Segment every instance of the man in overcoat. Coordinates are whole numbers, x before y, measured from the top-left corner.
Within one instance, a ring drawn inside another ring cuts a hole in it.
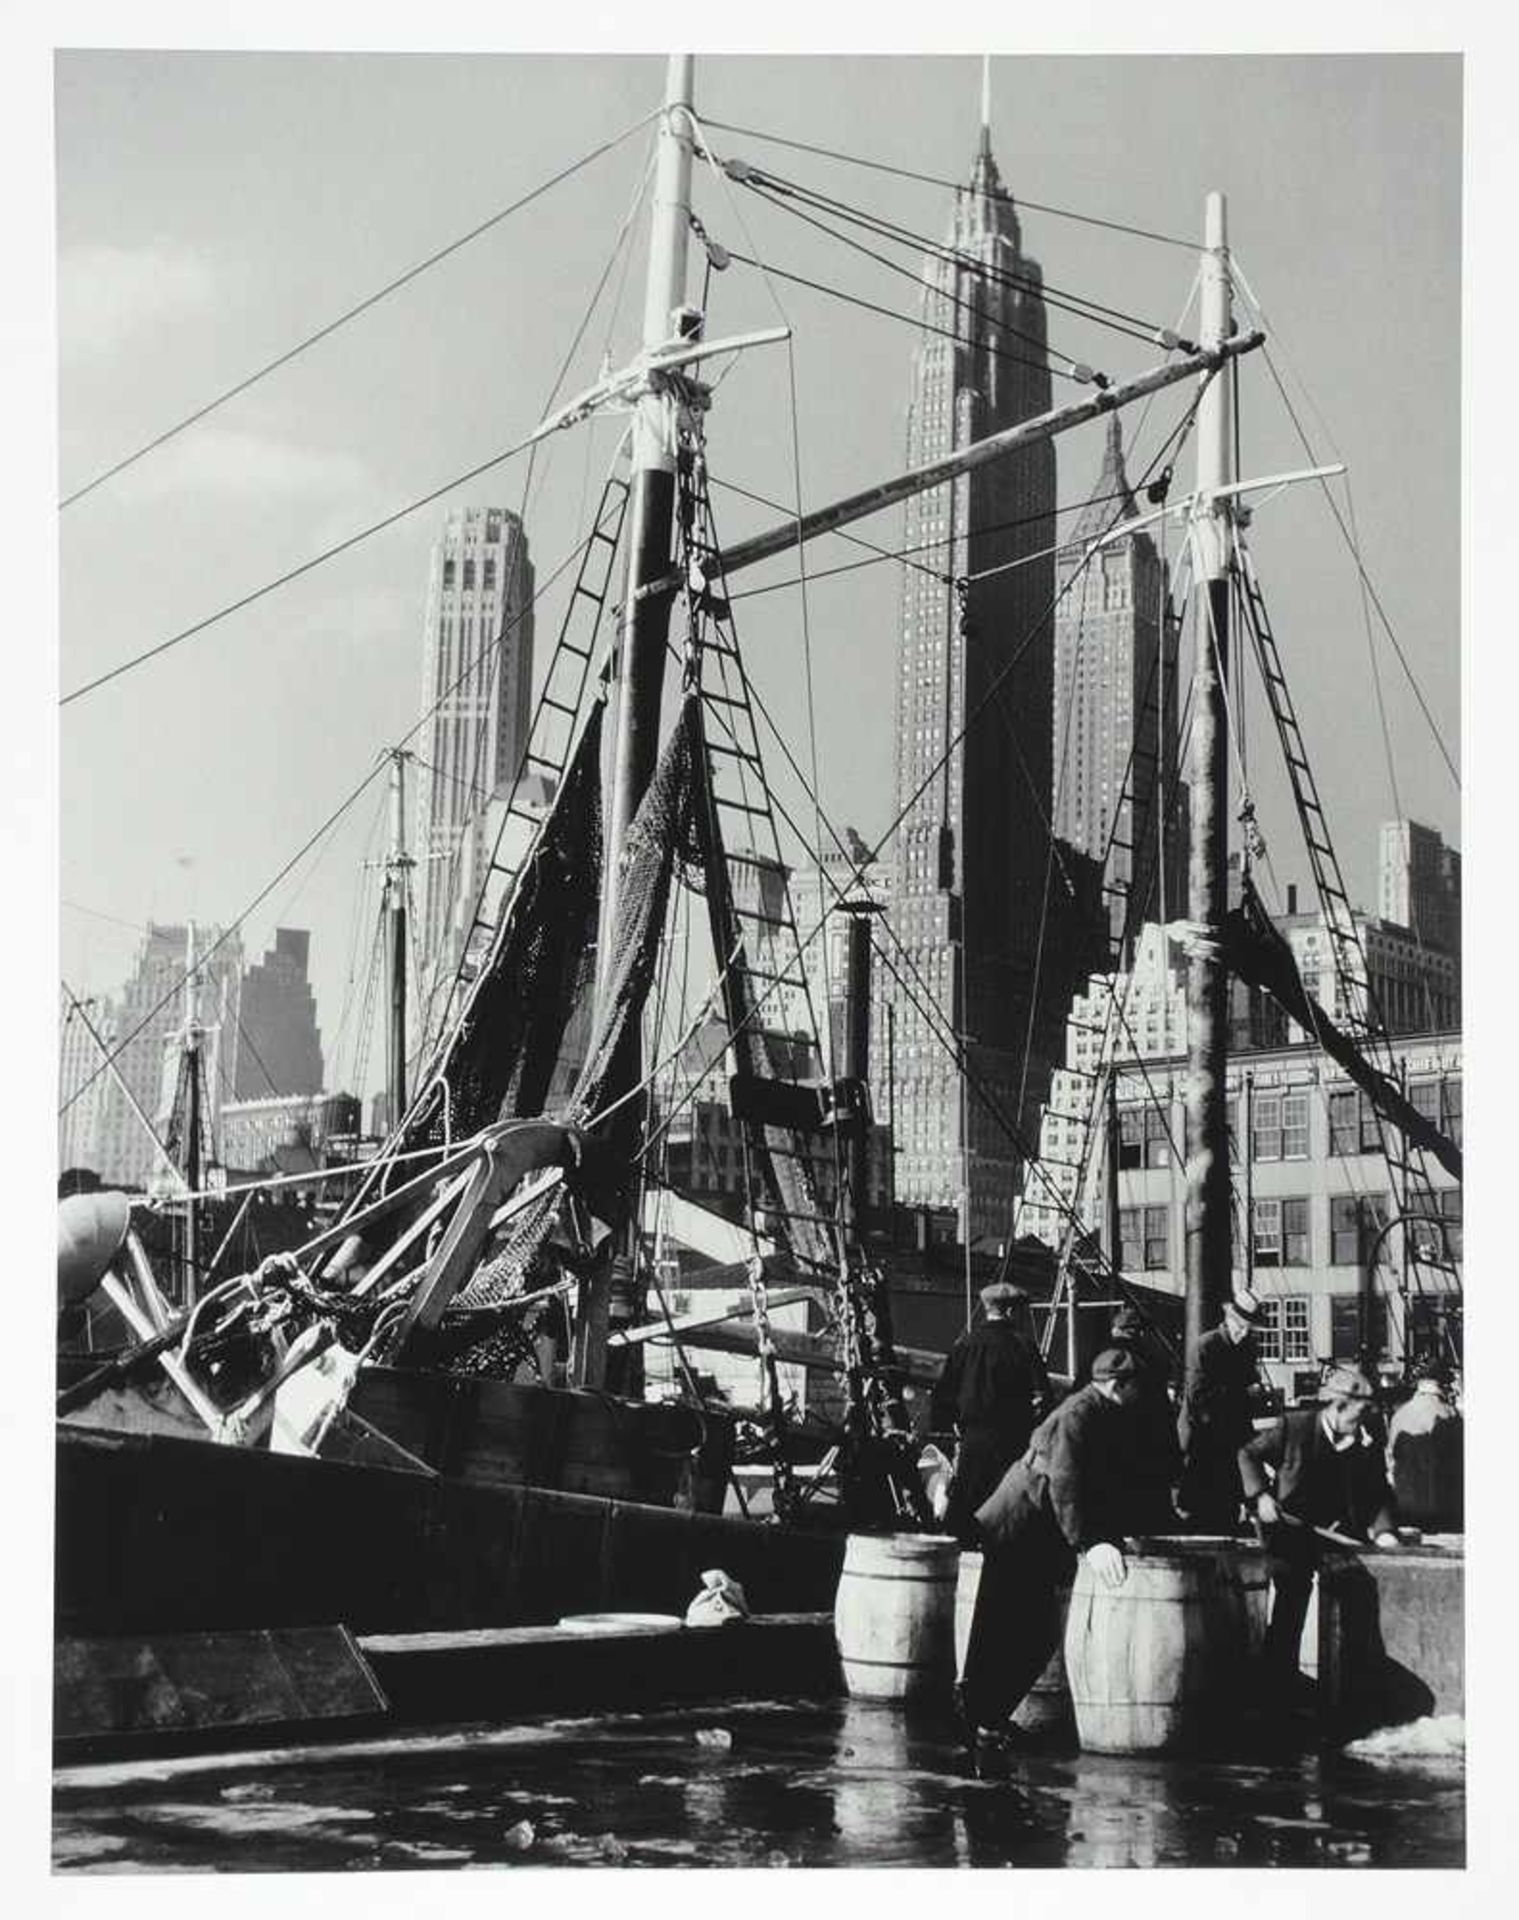
[[[1168,1388],[1168,1369],[1153,1332],[1133,1305],[1125,1303],[1113,1314],[1109,1336],[1111,1344],[1132,1353],[1138,1368],[1138,1389],[1129,1415],[1134,1432],[1134,1506],[1132,1530],[1139,1533],[1162,1533],[1176,1530],[1178,1522],[1172,1495],[1180,1479],[1182,1460],[1177,1434],[1177,1415]]]
[[[1185,1385],[1178,1423],[1178,1439],[1184,1463],[1176,1503],[1190,1531],[1231,1534],[1238,1528],[1242,1498],[1237,1453],[1253,1436],[1252,1410],[1260,1401],[1259,1358],[1253,1330],[1263,1313],[1256,1295],[1241,1287],[1224,1305],[1222,1324],[1202,1336]]]
[[[1137,1365],[1130,1352],[1111,1348],[1096,1357],[1090,1382],[1066,1399],[1035,1430],[1026,1454],[1006,1472],[975,1516],[986,1547],[960,1691],[961,1714],[977,1744],[994,1744],[1009,1737],[1011,1716],[1054,1652],[1061,1630],[1058,1591],[1070,1581],[1077,1553],[1085,1556],[1100,1580],[1116,1587],[1127,1576],[1121,1543],[1133,1524],[1133,1437],[1126,1411],[1136,1392]]]
[[[1017,1316],[1027,1297],[1023,1290],[1007,1282],[994,1282],[981,1291],[985,1319],[955,1341],[931,1397],[930,1416],[934,1432],[957,1435],[958,1448],[943,1526],[967,1547],[980,1545],[973,1514],[1026,1447],[1033,1429],[1051,1399],[1049,1378],[1035,1342],[1018,1324]]]
[[[1268,1684],[1281,1683],[1280,1698],[1290,1699],[1298,1675],[1300,1642],[1312,1585],[1325,1544],[1320,1528],[1354,1540],[1396,1547],[1392,1502],[1382,1451],[1362,1422],[1375,1397],[1369,1381],[1356,1367],[1332,1370],[1321,1388],[1318,1407],[1289,1412],[1239,1450],[1238,1461],[1246,1499],[1259,1526],[1268,1554],[1275,1595],[1265,1645]]]

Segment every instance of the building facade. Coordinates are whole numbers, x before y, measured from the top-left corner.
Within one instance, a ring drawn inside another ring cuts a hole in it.
[[[215,927],[149,924],[132,975],[114,1001],[120,1049],[114,1063],[137,1103],[163,1138],[177,1089],[181,1035],[186,1017],[185,980],[193,952],[197,965],[198,1016],[203,1028],[201,1049],[207,1110],[204,1116],[211,1159],[217,1157],[221,1108],[234,1092],[243,954],[240,939]],[[97,1134],[95,1169],[108,1184],[142,1188],[163,1163],[159,1148],[130,1105],[113,1075],[104,1073],[105,1086]]]
[[[419,942],[425,968],[452,970],[453,958],[445,957],[455,917],[461,844],[471,820],[518,771],[531,722],[533,655],[533,572],[521,519],[507,509],[466,507],[450,511],[432,553],[425,622],[416,842]]]
[[[1364,982],[1369,982],[1371,1000],[1389,1034],[1449,1030],[1460,1025],[1461,1008],[1459,955],[1425,944],[1406,926],[1370,916],[1357,908],[1352,914],[1365,962]],[[1276,922],[1291,947],[1306,990],[1338,1023],[1354,1017],[1365,1010],[1367,994],[1361,975],[1341,980],[1334,967],[1334,949],[1326,920],[1322,914],[1290,914]],[[1292,1037],[1305,1038],[1293,1023]]]
[[[275,944],[242,976],[235,1095],[239,1102],[286,1096],[308,1096],[319,1092],[324,1082],[324,1064],[314,996],[308,978],[310,935],[305,929],[276,928]]]
[[[97,1170],[109,1073],[101,1071],[102,1049],[90,1032],[91,1025],[107,1049],[114,1045],[116,1034],[115,1012],[109,1001],[90,998],[82,1002],[82,1012],[65,999],[60,1010],[58,1163],[60,1172],[75,1168]]]
[[[351,1142],[361,1131],[362,1108],[359,1099],[347,1094],[319,1094],[230,1101],[221,1108],[221,1159],[228,1168],[245,1174],[261,1170],[282,1150],[304,1146],[320,1157],[335,1138]]]
[[[1379,839],[1379,912],[1382,919],[1407,929],[1422,945],[1458,957],[1461,941],[1461,853],[1445,843],[1437,831],[1407,818],[1382,823]]]
[[[1233,1053],[1229,1061],[1227,1106],[1233,1183],[1235,1279],[1248,1279],[1267,1305],[1261,1350],[1273,1383],[1292,1391],[1295,1377],[1333,1359],[1395,1360],[1449,1302],[1386,1265],[1398,1242],[1384,1227],[1417,1205],[1394,1193],[1375,1117],[1366,1099],[1337,1066],[1312,1045],[1299,1043]],[[1162,927],[1148,926],[1141,933],[1133,974],[1096,979],[1072,1011],[1066,1068],[1056,1074],[1041,1132],[1041,1164],[1030,1169],[1019,1227],[1058,1248],[1073,1210],[1106,1239],[1109,1106],[1101,1095],[1116,1045],[1119,1261],[1128,1280],[1184,1295],[1186,1283],[1185,1202],[1186,1007],[1183,958]],[[1460,1032],[1402,1035],[1393,1042],[1394,1071],[1405,1079],[1410,1101],[1459,1144],[1463,1133]],[[1461,1255],[1460,1186],[1432,1160],[1426,1164],[1440,1226],[1421,1225],[1414,1232],[1444,1239],[1452,1255]],[[1251,1203],[1248,1241],[1245,1226],[1247,1186]]]
[[[900,1196],[913,1204],[961,1206],[972,1239],[1005,1236],[1011,1225],[1018,1158],[1007,1129],[980,1102],[965,1100],[952,1036],[961,1036],[974,1070],[1006,1115],[1036,1114],[1060,1045],[1065,1011],[1052,958],[1062,944],[1044,909],[1051,880],[1048,811],[1051,792],[1055,455],[1048,442],[914,496],[905,506],[903,546],[923,561],[904,570],[898,642],[895,778],[899,806],[891,926],[909,958],[895,957],[911,988],[881,973],[879,1001],[892,1006],[895,1022]],[[921,339],[913,358],[906,450],[908,464],[917,466],[1051,407],[1041,269],[1025,252],[1013,199],[1003,186],[985,127],[969,185],[957,191],[946,245],[925,257]]]
[[[1149,534],[1142,530],[1107,540],[1109,530],[1138,513],[1125,468],[1119,415],[1111,414],[1099,482],[1057,556],[1057,603],[1054,627],[1053,824],[1059,838],[1100,864],[1109,935],[1115,947],[1147,920],[1170,919],[1184,914],[1187,886],[1186,815],[1177,764],[1177,629],[1168,609],[1168,569]]]

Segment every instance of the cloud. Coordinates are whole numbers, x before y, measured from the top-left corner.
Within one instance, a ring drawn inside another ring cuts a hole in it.
[[[146,329],[209,311],[215,288],[214,278],[204,258],[162,246],[125,247],[101,243],[63,248],[58,257],[58,323],[60,358],[90,358],[109,353]]]
[[[220,497],[249,496],[270,500],[299,500],[317,509],[334,508],[341,511],[364,499],[373,487],[373,477],[364,460],[340,450],[302,445],[278,435],[205,421],[192,426],[133,472],[132,485],[144,494],[158,497],[181,493]]]

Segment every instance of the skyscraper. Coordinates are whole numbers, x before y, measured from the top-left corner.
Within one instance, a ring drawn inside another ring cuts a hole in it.
[[[470,821],[517,771],[530,725],[533,652],[533,573],[521,520],[507,509],[467,507],[450,511],[433,550],[425,625],[417,813],[419,943],[424,965],[450,977],[458,956],[454,929],[460,846]]]
[[[1379,912],[1384,919],[1409,929],[1421,943],[1446,954],[1459,955],[1461,935],[1461,853],[1446,845],[1438,832],[1408,818],[1381,823],[1379,845]]]
[[[223,940],[218,927],[149,924],[133,973],[113,1005],[120,1048],[114,1063],[136,1102],[163,1138],[177,1083],[178,1055],[176,1040],[186,1018],[185,978],[192,944],[200,965],[196,995],[198,1016],[205,1030],[201,1046],[205,1095],[209,1105],[206,1131],[214,1152],[220,1109],[234,1087],[242,948],[235,934]],[[94,1166],[105,1181],[143,1187],[163,1157],[112,1074],[104,1074],[107,1084],[101,1104]]]
[[[1138,513],[1124,464],[1119,416],[1111,413],[1099,482],[1057,555],[1058,604],[1054,624],[1053,822],[1058,837],[1102,865],[1110,939],[1134,938],[1144,921],[1179,917],[1186,910],[1185,815],[1177,788],[1177,631],[1168,611],[1167,568],[1148,532],[1136,531],[1089,551],[1114,526]]]
[[[109,1050],[115,1039],[115,1017],[109,1002],[90,998],[77,1007],[65,999],[60,1016],[59,1061],[59,1121],[58,1162],[60,1173],[76,1167],[97,1170],[101,1125],[109,1076],[99,1070],[102,1058],[101,1041]]]
[[[246,971],[241,984],[240,1029],[234,1096],[240,1101],[315,1094],[323,1088],[324,1064],[314,998],[308,979],[310,933],[303,929],[277,928],[274,947],[266,951],[261,961]]]
[[[912,984],[911,996],[883,967],[875,1003],[895,1006],[899,1195],[912,1205],[957,1205],[968,1184],[971,1238],[1005,1235],[1011,1226],[1017,1156],[1006,1129],[976,1098],[964,1099],[956,1063],[933,1029],[967,1035],[971,1069],[1027,1134],[1061,1047],[1065,1012],[1053,960],[1067,932],[1064,905],[1083,877],[1052,871],[1050,836],[1055,455],[1048,441],[915,496],[906,507],[903,546],[918,556],[903,576],[897,692],[896,787],[899,811],[891,926],[912,960],[893,962]],[[1041,267],[1025,253],[1013,197],[1003,188],[984,124],[970,183],[957,191],[947,242],[924,260],[923,335],[914,355],[907,432],[908,464],[921,464],[1051,407]],[[912,1002],[932,1002],[933,1022]]]

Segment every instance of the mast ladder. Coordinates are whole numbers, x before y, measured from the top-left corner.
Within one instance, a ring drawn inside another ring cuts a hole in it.
[[[1366,955],[1334,847],[1259,581],[1244,541],[1236,540],[1240,563],[1236,575],[1256,657],[1284,755],[1328,937],[1338,992],[1337,1018],[1362,1052],[1392,1080],[1398,1077],[1388,1029],[1371,982]],[[1461,1266],[1450,1254],[1444,1229],[1422,1234],[1409,1228],[1421,1221],[1437,1222],[1441,1219],[1424,1152],[1375,1109],[1381,1150],[1389,1171],[1391,1205],[1400,1205],[1405,1224],[1388,1235],[1404,1241],[1406,1264],[1416,1292],[1425,1292],[1425,1274],[1431,1276],[1433,1293],[1460,1296]],[[1410,1329],[1403,1329],[1406,1352]]]

